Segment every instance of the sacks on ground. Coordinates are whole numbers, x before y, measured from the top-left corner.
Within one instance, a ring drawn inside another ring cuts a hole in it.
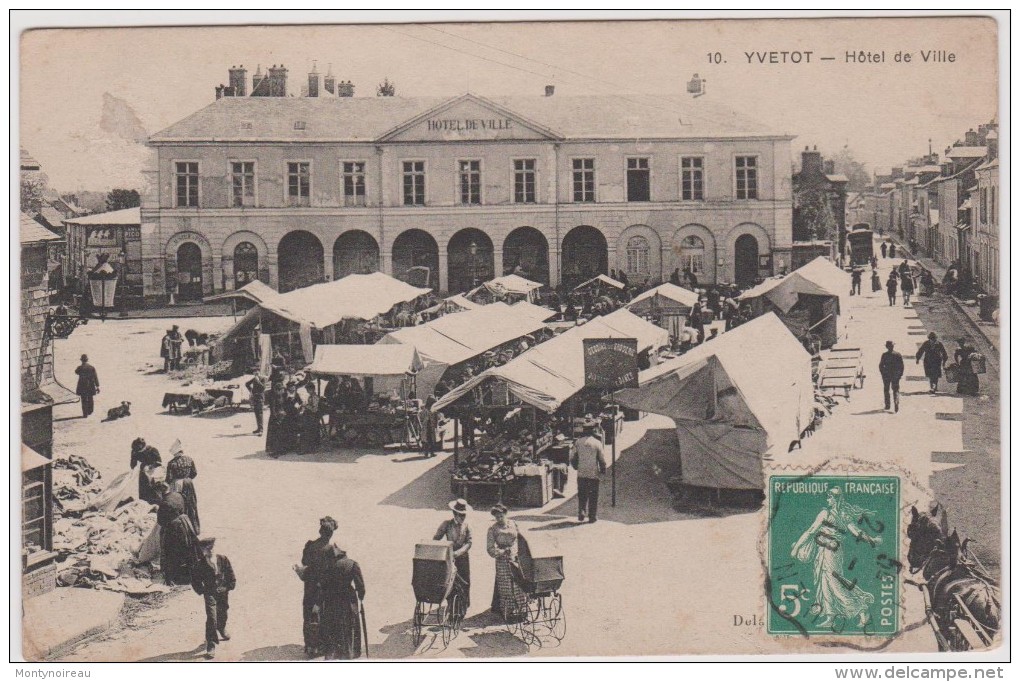
[[[110,485],[89,501],[89,508],[97,510],[104,513],[108,513],[114,510],[123,503],[137,498],[138,485],[140,468],[135,467],[116,477]]]

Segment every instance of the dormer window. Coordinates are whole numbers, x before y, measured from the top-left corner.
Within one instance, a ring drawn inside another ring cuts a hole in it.
[[[304,121],[295,121],[294,126],[294,130],[305,130],[306,128],[306,122]]]

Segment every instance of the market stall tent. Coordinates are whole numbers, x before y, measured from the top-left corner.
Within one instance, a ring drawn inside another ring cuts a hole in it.
[[[601,274],[583,282],[574,288],[574,291],[581,291],[592,288],[596,288],[604,286],[617,289],[622,291],[626,288],[624,284],[606,275]]]
[[[323,344],[316,347],[314,360],[308,370],[314,376],[349,376],[359,378],[372,377],[376,393],[399,393],[408,387],[406,380],[424,369],[424,364],[415,347],[406,345]]]
[[[669,332],[661,327],[650,323],[625,309],[619,309],[611,313],[597,318],[597,321],[610,327],[623,336],[637,339],[639,353],[644,351],[657,350],[669,344]]]
[[[254,280],[235,290],[204,298],[204,302],[208,303],[234,299],[249,301],[257,304],[269,298],[278,295],[277,291],[268,285],[258,280]]]
[[[842,297],[848,295],[851,284],[850,276],[845,272],[823,257],[819,257],[784,277],[770,279],[742,293],[738,299],[750,303],[756,316],[770,311],[776,314],[797,338],[804,339],[810,334],[818,335],[824,349],[836,344],[843,333],[843,325],[840,320],[841,312],[845,309],[841,302]]]
[[[598,318],[570,329],[558,336],[534,347],[504,365],[488,369],[445,395],[433,406],[433,410],[439,411],[469,394],[478,386],[487,382],[497,382],[505,385],[509,393],[521,401],[549,413],[556,410],[585,386],[584,369],[584,338],[628,338],[651,339],[660,338],[665,331],[625,310],[616,311],[611,325]],[[644,349],[640,340],[638,351]]]
[[[537,299],[537,293],[543,284],[534,282],[515,274],[510,274],[485,282],[467,294],[468,298],[473,299],[479,294],[486,291],[491,296],[498,298],[503,298],[533,302]]]
[[[788,451],[812,420],[814,398],[810,356],[777,316],[769,312],[679,357],[640,373],[640,387],[618,391],[618,404],[637,410],[664,415],[675,420],[681,459],[681,477],[685,484],[697,487],[738,490],[763,490],[765,484],[762,460]]]
[[[504,303],[495,303],[462,312],[448,314],[424,324],[399,329],[388,334],[381,340],[379,344],[403,344],[416,348],[426,365],[418,380],[418,393],[423,396],[431,393],[447,369],[452,366],[464,362],[509,342],[534,333],[544,328],[543,319],[538,319],[532,308],[520,308],[524,303],[511,306]]]
[[[635,297],[624,307],[636,314],[652,314],[662,312],[669,312],[687,315],[700,298],[698,294],[671,283],[664,283],[649,290]]]

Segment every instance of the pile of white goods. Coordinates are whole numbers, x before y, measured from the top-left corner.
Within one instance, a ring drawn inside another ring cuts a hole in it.
[[[118,476],[105,490],[97,483],[101,476],[82,456],[54,459],[54,496],[59,503],[54,510],[53,549],[57,554],[57,585],[113,590],[133,594],[144,594],[169,591],[167,586],[153,580],[152,566],[141,563],[137,557],[144,540],[153,534],[156,524],[156,506],[136,499],[138,487],[138,468]]]

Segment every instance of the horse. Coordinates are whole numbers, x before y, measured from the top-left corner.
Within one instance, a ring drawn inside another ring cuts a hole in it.
[[[933,506],[933,514],[919,513],[916,507],[911,507],[911,521],[906,530],[910,543],[907,557],[911,574],[922,573],[923,582],[907,581],[921,589],[926,598],[926,613],[935,633],[940,651],[963,651],[991,646],[998,632],[1001,613],[1001,596],[998,586],[968,549],[969,539],[961,540],[957,532],[948,532],[948,520],[937,506]]]

